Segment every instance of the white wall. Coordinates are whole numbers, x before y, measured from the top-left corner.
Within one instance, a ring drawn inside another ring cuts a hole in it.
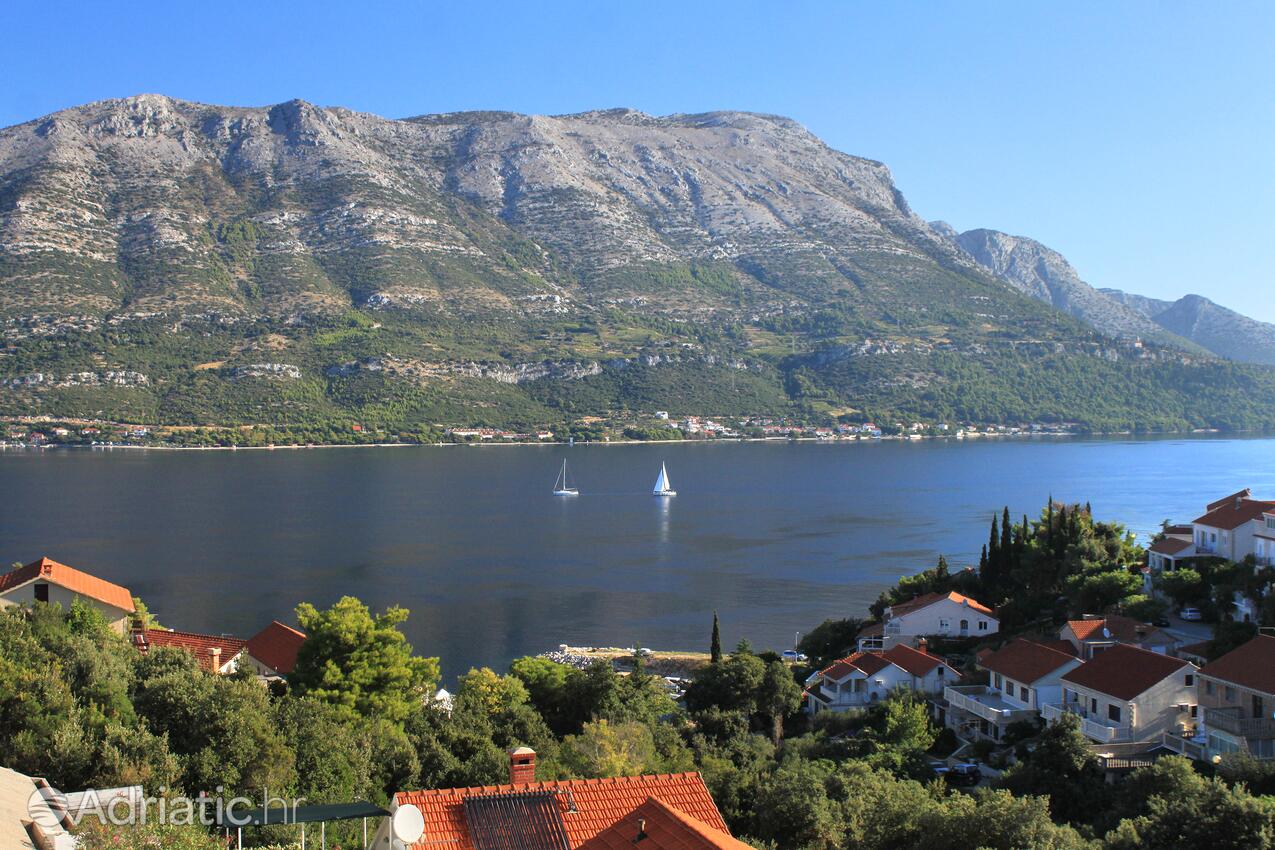
[[[0,607],[13,604],[32,605],[35,601],[35,585],[40,584],[47,584],[49,589],[48,603],[59,603],[64,611],[69,611],[74,601],[78,599],[100,611],[115,630],[122,634],[125,630],[128,622],[129,612],[88,597],[82,596],[41,578],[11,589],[0,597]]]
[[[921,609],[892,618],[885,623],[884,632],[887,637],[894,635],[921,636],[932,635],[961,636],[960,622],[966,620],[969,626],[967,635],[977,637],[987,636],[998,632],[999,624],[995,617],[983,613],[965,604],[943,599]]]

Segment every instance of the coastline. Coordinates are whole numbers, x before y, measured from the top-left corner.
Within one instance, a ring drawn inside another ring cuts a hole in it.
[[[0,443],[0,452],[12,449],[44,451],[59,450],[103,450],[199,452],[218,451],[239,452],[332,449],[409,448],[482,448],[603,446],[684,445],[745,443],[811,443],[832,445],[924,442],[929,441],[968,442],[1011,440],[1142,438],[1147,439],[1199,438],[1259,438],[1275,436],[1266,431],[1210,431],[1138,433],[1130,432],[1044,432],[988,434],[883,436],[878,438],[764,437],[708,437],[678,440],[644,440],[626,439],[583,441],[576,443],[558,440],[530,441],[410,442],[280,444],[256,446],[186,446],[131,444],[64,444],[36,445]]]

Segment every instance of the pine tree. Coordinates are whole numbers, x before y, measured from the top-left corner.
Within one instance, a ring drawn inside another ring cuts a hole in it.
[[[722,658],[722,650],[718,615],[715,610],[713,618],[712,632],[710,650],[710,657],[711,663],[716,664],[720,662]]]

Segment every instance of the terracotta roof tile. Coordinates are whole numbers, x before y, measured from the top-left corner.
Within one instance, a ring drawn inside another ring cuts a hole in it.
[[[1031,684],[1060,669],[1065,665],[1076,662],[1075,656],[1037,642],[1020,638],[1014,640],[995,652],[979,660],[979,665],[985,669],[1025,684]]]
[[[1204,515],[1194,520],[1195,524],[1221,529],[1232,530],[1253,520],[1261,518],[1264,513],[1275,509],[1275,502],[1254,500],[1237,494],[1237,496],[1215,502]]]
[[[1142,642],[1155,635],[1159,630],[1154,626],[1120,615],[1109,615],[1111,616],[1068,621],[1067,625],[1081,641],[1096,640],[1114,640],[1127,643]]]
[[[1267,694],[1275,694],[1275,636],[1260,635],[1203,667],[1200,671],[1201,675],[1230,682],[1241,687]]]
[[[940,601],[947,600],[960,604],[965,603],[974,610],[979,611],[990,616],[994,613],[991,609],[973,599],[954,592],[946,593],[930,593],[890,606],[891,618],[896,617],[919,610]]]
[[[634,850],[635,845],[645,850],[751,850],[750,846],[717,829],[712,828],[652,797],[632,812],[619,820],[612,826],[582,844],[577,850]]]
[[[1187,661],[1125,644],[1117,644],[1099,653],[1092,659],[1063,675],[1062,679],[1066,682],[1123,700],[1132,700],[1150,688],[1189,664]]]
[[[289,675],[295,667],[298,652],[306,637],[304,633],[276,620],[247,641],[246,647],[249,655],[271,669],[282,675]]]
[[[1185,550],[1193,547],[1193,541],[1170,537],[1166,537],[1154,543],[1149,547],[1149,551],[1159,554],[1173,556]]]
[[[899,644],[881,653],[884,658],[914,676],[923,677],[939,666],[944,664],[943,660],[939,657],[922,652],[902,644]]]
[[[861,672],[866,675],[871,676],[883,669],[891,663],[878,652],[858,652],[837,661],[821,671],[823,676],[834,681],[839,681],[856,672]]]
[[[243,639],[226,636],[218,636],[170,630],[148,628],[143,632],[144,644],[138,648],[144,651],[159,647],[173,647],[185,650],[193,655],[203,669],[209,672],[218,672],[212,669],[212,649],[220,648],[220,664],[224,665],[242,651],[247,643]]]
[[[425,833],[413,847],[419,850],[475,850],[465,819],[463,802],[466,797],[534,790],[555,790],[572,848],[576,848],[613,826],[652,797],[709,827],[729,836],[729,831],[698,772],[595,779],[539,782],[523,784],[401,792],[395,795],[396,804],[413,804],[421,811],[425,821]]]
[[[0,576],[0,594],[37,579],[42,579],[85,597],[90,598],[130,613],[135,610],[132,596],[128,589],[44,557],[36,561]]]

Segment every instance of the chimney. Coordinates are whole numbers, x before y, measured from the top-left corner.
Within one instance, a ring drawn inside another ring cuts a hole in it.
[[[209,649],[211,665],[211,669],[213,673],[219,672],[221,665],[221,649],[218,647],[213,647]]]
[[[510,760],[510,784],[517,785],[529,784],[536,782],[535,770],[536,752],[528,747],[517,747],[509,752]]]
[[[141,617],[134,617],[131,621],[130,639],[133,644],[140,652],[145,653],[148,649],[148,645],[145,632],[146,632],[145,625]]]
[[[923,653],[928,654],[928,642],[926,638],[920,637],[917,641],[916,647],[919,652]]]

